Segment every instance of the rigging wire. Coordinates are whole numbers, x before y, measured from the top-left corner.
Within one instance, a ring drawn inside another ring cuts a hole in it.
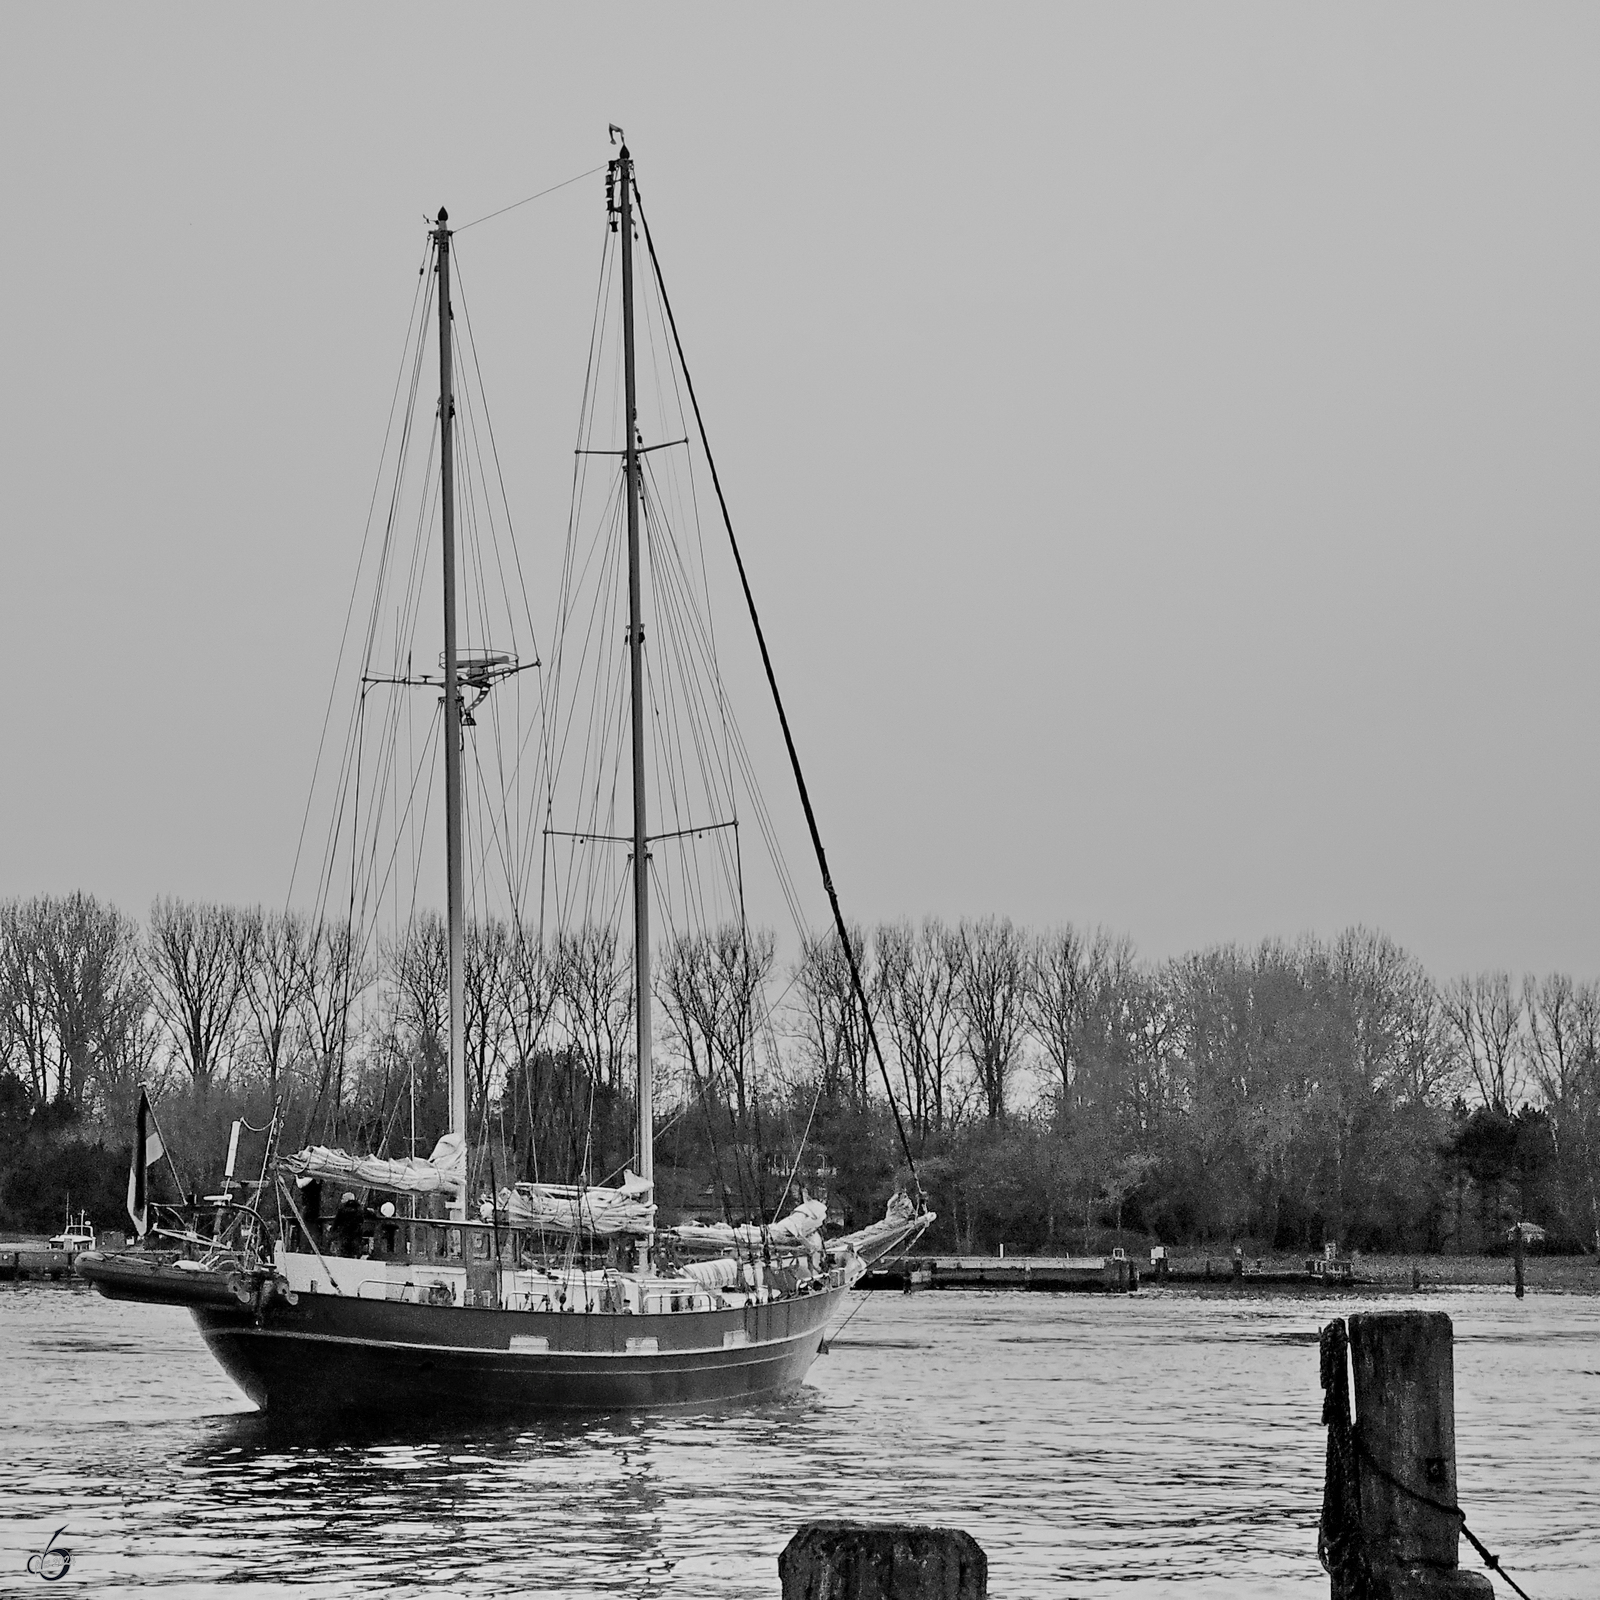
[[[407,326],[407,337],[396,379],[378,467],[375,476],[364,533],[335,662],[342,661],[360,585],[359,577],[372,527],[372,517],[384,476],[384,466],[394,425],[395,409],[406,368],[406,356],[417,319],[417,304],[426,280],[426,264],[432,245],[430,241],[425,250]],[[303,816],[285,902],[285,909],[292,902],[294,881],[297,873],[319,772],[330,718],[340,678],[336,668],[331,685]]]
[[[856,955],[827,863],[819,830],[776,679],[769,652],[716,467],[644,210],[635,181],[635,196],[655,279],[661,296],[715,490],[798,788],[824,887],[834,915],[835,926],[849,968],[852,984],[891,1108],[918,1203],[924,1205],[920,1179],[877,1034]]]
[[[520,678],[513,707],[498,691],[481,702],[482,733],[469,739],[472,760],[463,826],[478,847],[476,870],[466,888],[476,927],[489,930],[502,875],[518,944],[525,942],[521,904],[532,883],[534,849],[539,850],[540,907],[536,966],[521,981],[536,989],[515,1026],[517,1055],[524,1069],[517,1074],[517,1100],[525,1100],[531,1136],[546,1116],[566,1121],[581,1176],[598,1153],[596,1115],[606,1115],[598,1096],[612,1097],[622,1056],[609,1018],[595,1018],[599,1028],[584,1039],[573,1033],[572,1004],[560,994],[559,958],[547,965],[543,952],[546,879],[556,882],[553,929],[559,941],[582,940],[586,926],[617,928],[629,879],[616,851],[574,841],[558,852],[538,821],[553,821],[556,771],[570,751],[580,780],[579,818],[597,839],[611,832],[622,804],[620,760],[625,744],[624,652],[618,652],[621,585],[613,581],[620,570],[623,472],[591,474],[587,447],[607,424],[617,427],[619,396],[614,392],[607,407],[601,375],[610,317],[608,284],[613,284],[618,252],[608,236],[603,252],[574,463],[573,498],[559,589],[559,625],[548,668],[535,661],[542,691],[525,722],[521,714]],[[339,1017],[338,1073],[344,1081],[347,1042],[358,1082],[370,1066],[382,1069],[385,1088],[380,1102],[387,1111],[389,1066],[364,1055],[351,1036],[350,1005],[377,978],[379,1004],[399,1003],[381,933],[392,907],[395,945],[418,926],[417,896],[423,869],[442,722],[442,704],[436,702],[423,730],[416,729],[418,679],[410,667],[419,641],[429,636],[424,625],[427,553],[435,538],[439,419],[418,439],[427,409],[419,402],[426,351],[425,328],[436,290],[425,256],[408,336],[410,347],[402,358],[357,576],[363,570],[397,426],[400,438],[377,566],[378,581],[364,639],[363,673],[377,675],[388,665],[387,697],[368,704],[365,684],[354,701],[329,848],[318,892],[319,910],[333,905],[338,858],[349,857],[346,955],[338,981],[345,1002]],[[646,678],[654,761],[652,777],[663,820],[673,823],[681,834],[650,868],[670,931],[706,937],[735,913],[740,937],[738,974],[747,984],[752,954],[744,913],[744,868],[738,827],[742,803],[768,848],[783,896],[802,936],[805,928],[796,887],[779,845],[774,820],[756,778],[755,763],[734,716],[718,659],[697,485],[699,466],[689,451],[644,456],[640,490],[650,565],[651,647],[647,653]],[[525,636],[538,656],[528,585],[512,521],[502,465],[483,390],[483,377],[458,266],[457,305],[466,339],[456,342],[456,395],[464,468],[469,454],[474,470],[461,472],[458,500],[467,615],[464,636],[469,644],[488,649],[497,642],[490,627],[508,624],[513,644]],[[688,432],[685,387],[716,491],[775,700],[778,693],[751,594],[655,254],[640,210],[656,283],[643,280],[643,325],[656,356],[654,399],[664,425],[675,407],[681,425],[666,442],[675,447]],[[719,1083],[732,1107],[732,1081],[769,1068],[757,1065],[774,1030],[773,1009],[762,986],[743,1023],[736,1024],[722,1043],[707,1037],[706,1078],[689,1097],[709,1113]],[[764,1228],[767,1175],[762,1165],[763,1135],[758,1104],[753,1148],[734,1125],[732,1176],[748,1214],[751,1184],[761,1199],[758,1221]],[[559,1072],[529,1068],[552,1026],[569,1029],[568,1051],[588,1064],[587,1096],[577,1081],[567,1093],[554,1082]],[[496,1080],[505,1088],[511,1035],[481,1038],[476,1065],[480,1120],[488,1118],[487,1100]],[[563,716],[559,691],[566,676],[598,687],[585,719],[576,694]],[[836,919],[841,917],[802,780],[801,795]],[[527,811],[523,803],[521,755],[536,750]],[[710,848],[703,857],[688,834],[694,833],[704,805]],[[414,747],[419,731],[421,748],[406,785],[401,737]],[[776,706],[797,779],[800,773],[781,702]],[[675,524],[691,526],[698,547],[680,546]],[[716,1164],[725,1212],[732,1205],[720,1156]],[[912,1158],[891,1087],[890,1100],[908,1162]],[[410,866],[411,910],[402,914],[405,864]],[[403,419],[395,417],[410,363],[411,382]],[[357,594],[352,593],[340,661],[353,625]],[[608,957],[611,985],[618,983],[615,938]],[[584,527],[598,501],[601,519],[586,539]],[[384,1143],[393,1130],[393,1117],[378,1113]],[[376,943],[382,957],[376,975],[368,967]],[[334,697],[331,693],[322,735],[326,740]],[[858,997],[866,1005],[858,971],[852,971]],[[495,752],[483,751],[480,740],[494,736]],[[599,167],[553,188],[561,188],[604,169]],[[516,207],[510,205],[476,220],[481,223]],[[792,1188],[799,1155],[778,1205]],[[508,776],[506,757],[508,742],[516,754]],[[502,594],[491,604],[490,592],[496,577]],[[549,188],[514,204],[519,206],[554,191]],[[400,604],[391,619],[392,591],[400,593]],[[563,641],[569,631],[580,641],[576,650]],[[690,1114],[686,1106],[668,1124],[669,1128]],[[816,1110],[815,1100],[805,1124],[808,1136]],[[578,1118],[585,1111],[581,1155]],[[419,491],[414,519],[406,514]],[[880,1072],[885,1067],[874,1037]],[[508,563],[503,540],[511,540]],[[497,1182],[491,1156],[490,1182]],[[597,967],[596,980],[609,977]]]
[[[606,163],[602,164],[498,209],[451,230],[452,236],[512,211],[605,170]]]
[[[653,394],[666,453],[644,455],[641,493],[650,587],[651,627],[645,677],[653,761],[651,779],[674,843],[655,850],[651,873],[663,914],[676,937],[709,937],[720,922],[737,925],[739,968],[749,969],[753,949],[746,917],[738,791],[742,784],[796,929],[804,944],[808,925],[750,752],[731,710],[712,621],[704,533],[698,514],[698,471],[689,471],[686,493],[679,467],[692,458],[669,447],[689,437],[683,378],[673,360],[669,311],[648,275],[642,282],[642,324],[655,356]],[[589,600],[589,629],[580,648],[567,644],[571,626],[557,627],[548,681],[567,704],[552,720],[552,782],[575,742],[582,746],[580,788],[588,786],[587,815],[574,820],[595,838],[565,845],[556,858],[558,928],[579,921],[601,883],[621,889],[614,852],[592,847],[614,832],[624,748],[624,705],[611,646],[615,614],[599,597],[602,587]],[[590,344],[575,456],[574,496],[563,563],[561,617],[575,621],[590,583],[619,559],[623,473],[607,474],[604,511],[592,534],[587,534],[590,456],[620,452],[595,449],[606,407],[600,376],[616,352],[605,336],[617,250],[608,232]],[[753,999],[747,1025],[738,1029],[739,1072],[775,1042],[773,1012],[763,986]],[[701,873],[692,865],[698,849],[688,838],[702,821],[711,824],[711,857],[721,869]],[[672,525],[683,516],[693,525],[698,571],[694,576]],[[749,1180],[765,1196],[765,1174],[744,1169],[749,1152],[738,1146],[740,1188]],[[591,698],[565,692],[572,673],[599,689]],[[546,832],[544,870],[552,868]],[[703,793],[689,777],[698,766]],[[583,704],[591,707],[586,728],[580,717]],[[597,713],[609,705],[615,722]],[[723,837],[724,818],[734,837]]]

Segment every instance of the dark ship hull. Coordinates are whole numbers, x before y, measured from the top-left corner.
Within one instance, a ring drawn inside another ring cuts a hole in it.
[[[247,1396],[271,1416],[380,1413],[390,1420],[455,1411],[488,1417],[524,1413],[690,1407],[776,1395],[800,1382],[824,1346],[826,1329],[846,1291],[840,1284],[763,1304],[661,1315],[518,1311],[413,1303],[347,1295],[299,1294],[296,1303],[274,1297],[257,1311],[222,1282],[200,1285],[174,1268],[130,1274],[98,1271],[99,1262],[84,1262],[80,1272],[109,1297],[187,1305],[210,1351]]]

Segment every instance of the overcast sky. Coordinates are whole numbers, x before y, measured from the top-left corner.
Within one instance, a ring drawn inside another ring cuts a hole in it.
[[[429,213],[464,222],[606,160],[608,121],[627,130],[847,907],[862,920],[933,912],[1110,924],[1157,958],[1209,943],[1378,925],[1444,975],[1471,968],[1599,970],[1600,580],[1600,10],[1581,5],[554,7],[22,5],[0,8],[0,120],[7,243],[0,272],[0,624],[11,685],[0,714],[0,896],[85,888],[142,915],[157,893],[275,903],[285,892]],[[467,232],[458,244],[528,565],[558,559],[598,244],[598,177]]]

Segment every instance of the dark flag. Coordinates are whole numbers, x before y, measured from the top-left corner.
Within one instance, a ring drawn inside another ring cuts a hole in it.
[[[127,1208],[137,1234],[142,1238],[148,1230],[148,1167],[161,1158],[164,1152],[160,1134],[146,1093],[142,1089],[137,1115],[128,1189]]]

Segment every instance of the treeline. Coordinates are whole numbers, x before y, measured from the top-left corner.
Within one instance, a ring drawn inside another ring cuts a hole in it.
[[[1384,935],[1356,928],[1333,940],[1216,948],[1158,965],[1141,964],[1128,940],[1066,928],[1036,936],[1003,920],[881,928],[860,943],[897,1088],[961,1244],[1051,1248],[1115,1224],[1173,1241],[1250,1241],[1261,1247],[1307,1249],[1332,1238],[1356,1247],[1425,1250],[1494,1248],[1515,1218],[1545,1224],[1555,1247],[1595,1247],[1600,1220],[1594,1155],[1600,1138],[1600,990],[1559,975],[1515,983],[1504,973],[1459,978],[1443,986]],[[810,1037],[819,1062],[860,1054],[838,1007],[840,952],[834,947],[811,951],[801,987],[814,998]]]
[[[1128,940],[1067,927],[1035,934],[999,918],[947,924],[933,918],[851,936],[898,1114],[947,1244],[967,1249],[1092,1247],[1108,1230],[1263,1247],[1492,1248],[1514,1217],[1544,1223],[1558,1246],[1594,1248],[1600,1233],[1594,1150],[1600,1135],[1600,991],[1565,977],[1464,976],[1442,986],[1388,938],[1368,931],[1142,963]],[[159,900],[144,925],[80,893],[0,904],[0,1227],[55,1225],[66,1199],[116,1213],[138,1085],[151,1084],[168,1137],[196,1164],[193,1187],[212,1185],[233,1117],[263,1129],[275,1100],[285,1108],[287,1137],[395,1154],[427,1151],[445,1126],[448,969],[443,921],[427,914],[385,939],[286,913]],[[840,941],[815,939],[783,970],[772,933],[723,928],[668,942],[655,957],[657,1138],[664,1204],[746,1213],[774,1206],[790,1183],[823,1190],[848,1221],[866,1220],[908,1172]],[[464,1039],[480,1187],[519,1177],[604,1179],[626,1163],[632,1146],[632,954],[613,929],[587,925],[542,943],[510,923],[469,927]]]

